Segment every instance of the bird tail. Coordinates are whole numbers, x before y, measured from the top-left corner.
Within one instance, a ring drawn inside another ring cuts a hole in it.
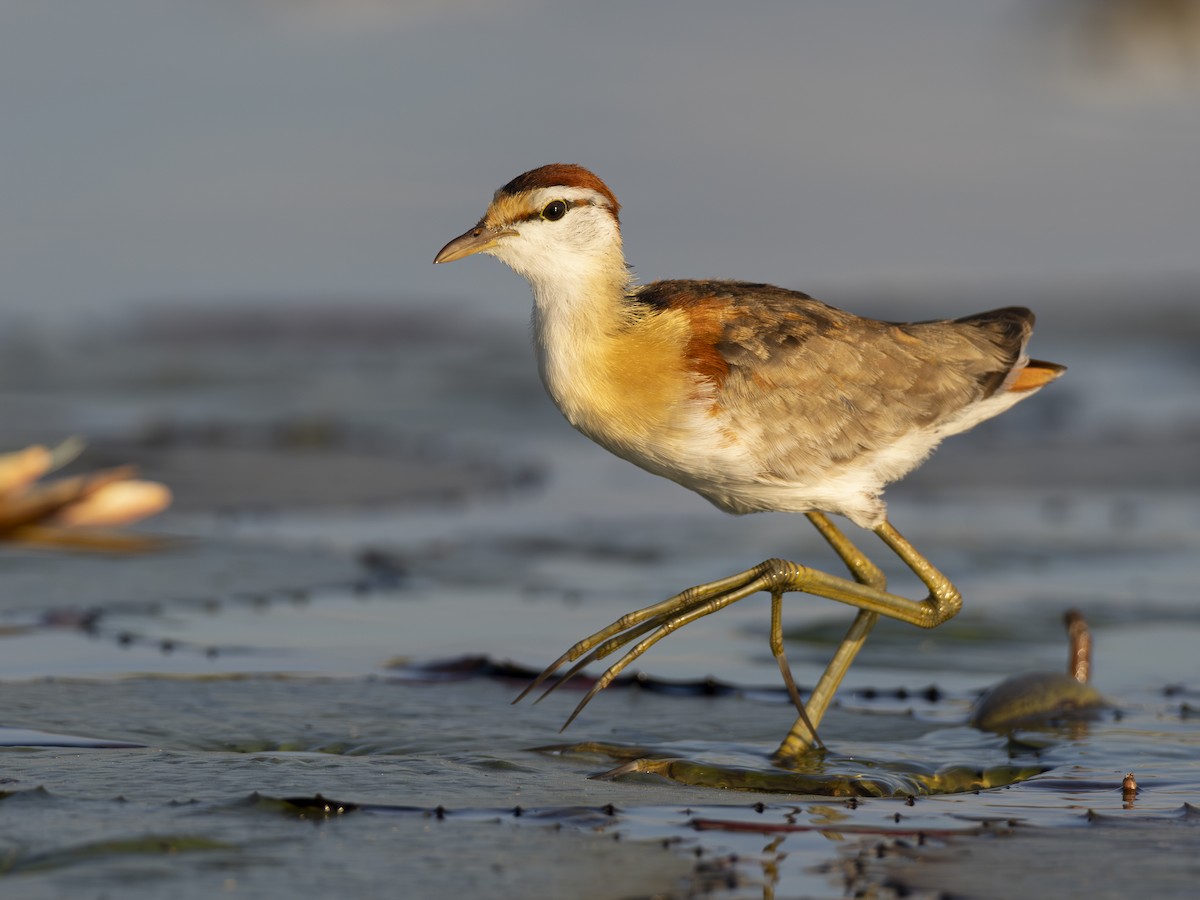
[[[1030,359],[1024,367],[1018,372],[1016,377],[1007,387],[1007,391],[1018,392],[1026,392],[1040,388],[1061,376],[1066,370],[1066,366],[1044,361]]]

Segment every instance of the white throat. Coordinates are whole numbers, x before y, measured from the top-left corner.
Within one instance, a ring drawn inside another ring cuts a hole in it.
[[[500,242],[490,253],[529,280],[534,300],[532,321],[540,374],[548,392],[570,421],[577,421],[572,396],[586,379],[606,345],[628,322],[624,298],[632,279],[624,260],[619,227],[608,211],[592,208],[575,211],[582,214],[569,232],[555,227],[556,223],[534,222],[511,240]]]
[[[532,323],[540,375],[551,396],[567,416],[574,422],[571,397],[589,378],[608,341],[615,337],[626,324],[623,298],[632,280],[618,252],[619,268],[604,266],[583,267],[571,272],[565,267],[544,278],[529,278],[534,298]]]

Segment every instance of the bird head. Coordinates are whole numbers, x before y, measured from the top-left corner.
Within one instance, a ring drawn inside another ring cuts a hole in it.
[[[499,189],[477,225],[448,243],[435,257],[434,263],[451,262],[478,253],[492,255],[535,284],[592,272],[618,263],[624,269],[618,213],[620,205],[610,189],[592,172],[573,164],[550,164],[524,173]]]

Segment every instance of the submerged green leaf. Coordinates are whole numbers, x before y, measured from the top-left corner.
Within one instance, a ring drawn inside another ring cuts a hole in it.
[[[1047,767],[1002,765],[984,768],[960,765],[937,767],[901,760],[882,760],[814,754],[809,765],[785,769],[764,760],[762,767],[678,757],[677,751],[659,753],[644,747],[630,747],[589,742],[582,744],[540,748],[546,752],[600,754],[623,763],[617,767],[594,777],[605,780],[624,780],[641,777],[664,778],[688,786],[759,792],[805,794],[835,797],[902,797],[966,792],[1008,786],[1045,772]]]

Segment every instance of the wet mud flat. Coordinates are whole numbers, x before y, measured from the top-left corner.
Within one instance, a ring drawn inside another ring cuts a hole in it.
[[[1094,896],[1190,896],[1200,790],[1200,597],[1200,411],[1193,402],[1200,375],[1188,330],[1174,323],[1137,335],[1055,330],[1053,309],[1038,332],[1038,354],[1072,367],[1044,396],[948,445],[890,497],[895,523],[956,580],[967,599],[962,615],[933,633],[882,624],[864,650],[824,727],[828,772],[875,771],[897,790],[824,795],[770,782],[769,754],[793,721],[767,646],[767,598],[751,598],[666,640],[638,663],[652,679],[601,694],[565,735],[557,731],[582,692],[569,686],[540,704],[511,706],[525,668],[540,668],[578,638],[633,608],[777,555],[832,568],[833,559],[793,516],[725,517],[685,492],[611,459],[569,430],[542,396],[522,328],[483,329],[426,314],[344,315],[333,329],[324,313],[205,314],[136,323],[102,335],[25,339],[0,356],[6,447],[82,433],[91,443],[81,466],[131,462],[177,489],[176,507],[146,528],[176,539],[151,556],[74,555],[0,546],[0,883],[6,896],[284,894],[312,885],[353,894],[532,896],[1013,896],[1079,890]],[[1096,685],[1113,706],[1089,721],[1051,722],[1007,736],[973,730],[966,722],[979,691],[1019,671],[1064,669],[1063,611],[1082,610],[1096,634]],[[789,657],[801,686],[811,686],[852,614],[834,603],[790,596],[785,611]],[[961,770],[1009,778],[943,793],[937,774]],[[615,775],[625,756],[672,762]]]

